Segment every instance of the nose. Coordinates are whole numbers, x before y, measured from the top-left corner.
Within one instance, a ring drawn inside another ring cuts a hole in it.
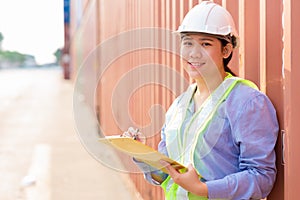
[[[193,46],[190,50],[189,56],[191,57],[189,58],[201,58],[203,55],[203,50],[200,45],[196,44],[198,45],[193,45]]]

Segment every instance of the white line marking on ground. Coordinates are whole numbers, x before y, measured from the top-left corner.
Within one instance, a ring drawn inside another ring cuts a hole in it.
[[[21,185],[23,189],[25,197],[26,200],[50,200],[51,198],[51,183],[50,170],[51,152],[51,148],[49,145],[43,144],[39,144],[35,146],[33,153],[32,161],[27,176],[24,177],[21,183]]]

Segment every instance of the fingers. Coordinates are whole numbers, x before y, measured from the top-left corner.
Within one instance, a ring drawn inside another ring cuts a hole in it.
[[[121,137],[130,137],[130,138],[134,137],[134,133],[135,133],[134,129],[131,127],[129,127],[127,131],[125,131],[122,135],[121,133]]]
[[[178,172],[176,169],[171,166],[168,162],[161,160],[160,162],[165,168],[168,172],[168,173],[175,183],[179,185],[186,190],[199,196],[203,196],[207,197],[208,194],[206,184],[202,183],[199,179],[199,175],[198,175],[196,170],[193,166],[192,164],[189,164],[187,168],[187,171],[183,173]]]
[[[132,135],[128,132],[127,131],[125,132],[119,136],[123,137],[132,137]]]
[[[146,142],[146,138],[141,132],[137,132],[134,137],[137,141],[142,142],[144,145]]]
[[[191,163],[187,166],[188,170],[188,171],[192,171],[195,170],[192,164]]]
[[[169,163],[163,160],[159,160],[159,162],[165,167],[167,168],[171,165]]]
[[[133,139],[143,143],[144,145],[146,142],[146,137],[138,130],[140,129],[135,129],[131,127],[129,127],[127,131],[126,131],[120,136],[123,137],[128,137],[133,138]]]
[[[188,171],[195,174],[200,178],[201,178],[201,176],[195,168],[193,164],[189,164],[187,168],[188,170],[186,171]]]
[[[168,172],[169,175],[173,178],[178,174],[180,173],[174,168],[170,165],[171,164],[163,160],[160,160],[160,163],[165,167]]]

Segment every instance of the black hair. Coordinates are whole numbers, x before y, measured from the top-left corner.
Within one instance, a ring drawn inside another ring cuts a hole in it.
[[[236,75],[228,66],[228,64],[232,58],[233,52],[230,52],[232,53],[228,56],[230,57],[224,58],[223,59],[223,64],[225,72],[227,72],[233,75],[233,76],[237,76]],[[226,41],[228,40],[218,38],[221,42],[222,50],[229,42],[230,41]],[[235,36],[231,36],[231,42],[234,48],[237,44],[236,43],[236,38]]]

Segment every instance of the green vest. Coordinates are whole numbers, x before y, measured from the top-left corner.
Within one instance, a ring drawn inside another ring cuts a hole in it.
[[[183,95],[178,104],[177,107],[172,110],[170,118],[166,120],[166,126],[165,130],[166,138],[166,146],[168,151],[169,157],[185,165],[192,163],[195,167],[194,154],[198,138],[202,136],[218,108],[221,103],[226,99],[232,90],[238,83],[242,83],[251,87],[257,89],[256,85],[250,81],[235,77],[228,73],[227,77],[225,79],[218,87],[207,99],[200,108],[193,116],[191,120],[185,128],[185,134],[180,134],[181,126],[185,120],[185,116],[191,100],[192,99],[196,88],[196,84],[192,84]],[[166,180],[161,185],[165,192],[166,200],[201,200],[208,199],[205,197],[200,197],[188,192],[173,182],[169,175]]]

